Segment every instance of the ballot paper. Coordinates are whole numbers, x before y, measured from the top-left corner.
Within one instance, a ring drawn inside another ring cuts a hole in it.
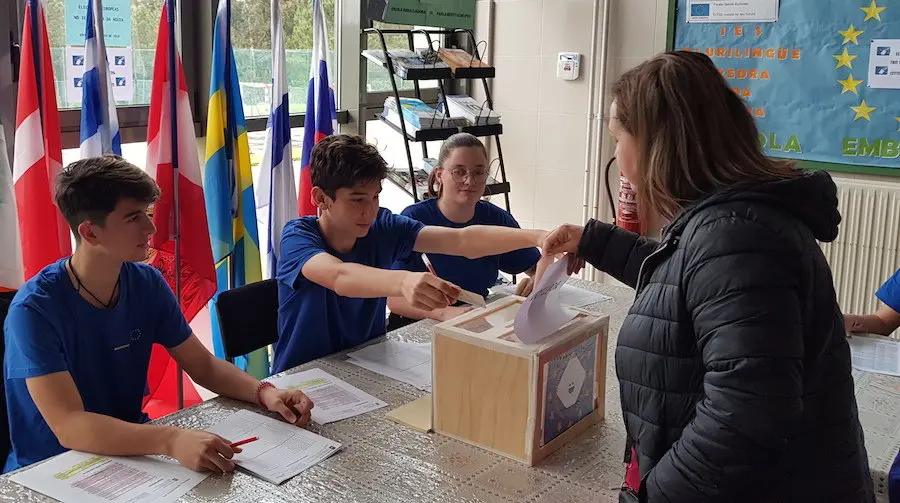
[[[280,484],[313,466],[337,452],[342,446],[338,443],[291,424],[247,410],[239,410],[206,430],[233,442],[257,436],[257,440],[241,446],[242,452],[234,455],[232,461],[243,470],[274,484]]]
[[[611,300],[611,297],[578,287],[566,284],[560,288],[559,293],[560,303],[566,306],[581,308],[597,303]],[[508,284],[503,286],[501,290],[508,295],[516,295],[517,285]]]
[[[560,300],[560,291],[568,279],[567,260],[558,260],[547,268],[543,276],[532,292],[519,309],[514,322],[515,334],[520,341],[527,344],[534,344],[553,333],[576,316],[577,312],[567,307],[563,306]]]
[[[900,376],[900,340],[874,335],[854,335],[848,339],[853,367],[859,370],[895,376]]]
[[[268,380],[281,389],[300,389],[313,401],[314,407],[311,412],[313,421],[322,425],[367,413],[387,406],[387,403],[376,398],[318,368],[308,370]]]
[[[431,348],[431,343],[410,343],[393,340],[386,341],[370,345],[349,354],[347,362],[371,371],[409,384],[423,391],[430,391],[432,383]]]
[[[206,478],[208,474],[194,472],[170,460],[150,456],[130,457],[117,457],[103,456],[74,451],[68,451],[11,476],[12,481],[64,503],[170,503],[176,501]]]

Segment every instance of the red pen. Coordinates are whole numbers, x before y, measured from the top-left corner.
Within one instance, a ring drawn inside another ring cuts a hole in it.
[[[258,437],[251,437],[246,439],[231,443],[230,446],[232,448],[238,447],[258,440]]]
[[[424,263],[431,274],[437,278],[439,278],[430,260],[425,253],[421,253],[421,257]],[[445,294],[443,294],[448,304],[452,305],[451,299]]]

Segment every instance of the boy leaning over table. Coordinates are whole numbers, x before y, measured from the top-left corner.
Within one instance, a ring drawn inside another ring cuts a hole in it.
[[[72,162],[57,179],[56,203],[76,237],[75,253],[46,267],[19,290],[12,302],[5,324],[4,377],[12,448],[3,472],[29,465],[71,449],[104,455],[168,455],[192,470],[226,472],[235,469],[231,457],[242,449],[230,447],[229,441],[209,432],[148,424],[148,418],[141,410],[152,343],[162,344],[196,383],[220,395],[249,402],[279,413],[287,421],[304,427],[310,420],[311,401],[300,391],[279,389],[256,379],[223,360],[215,358],[192,333],[169,286],[157,270],[139,262],[147,257],[149,239],[156,229],[147,211],[160,195],[159,187],[146,173],[116,155]]]
[[[376,148],[359,136],[333,135],[323,139],[312,150],[309,168],[312,188],[309,194],[320,214],[292,220],[284,227],[277,269],[279,296],[279,339],[275,347],[274,372],[279,372],[326,355],[357,345],[386,334],[386,297],[403,297],[412,307],[429,311],[452,308],[460,292],[460,288],[429,273],[390,269],[396,261],[406,261],[413,252],[461,256],[473,259],[541,245],[547,232],[499,226],[473,225],[462,228],[428,226],[380,207],[379,198],[388,167]]]

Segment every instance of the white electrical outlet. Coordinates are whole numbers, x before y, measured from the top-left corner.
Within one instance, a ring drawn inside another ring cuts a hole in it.
[[[558,54],[557,77],[560,79],[569,81],[578,79],[579,75],[581,55],[579,53],[569,52],[562,52]]]

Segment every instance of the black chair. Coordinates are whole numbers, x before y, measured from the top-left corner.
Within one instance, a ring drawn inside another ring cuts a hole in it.
[[[5,377],[0,376],[0,411],[0,467],[4,466],[9,453],[11,449],[11,443],[7,411],[7,407],[5,392]],[[3,326],[12,300],[16,292],[13,291],[9,292],[0,292],[0,369],[3,369],[5,353],[5,338],[3,335]]]
[[[270,279],[239,287],[220,293],[216,301],[216,308],[223,348],[226,359],[233,362],[235,357],[242,356],[275,343],[278,339],[278,289],[276,280]]]

